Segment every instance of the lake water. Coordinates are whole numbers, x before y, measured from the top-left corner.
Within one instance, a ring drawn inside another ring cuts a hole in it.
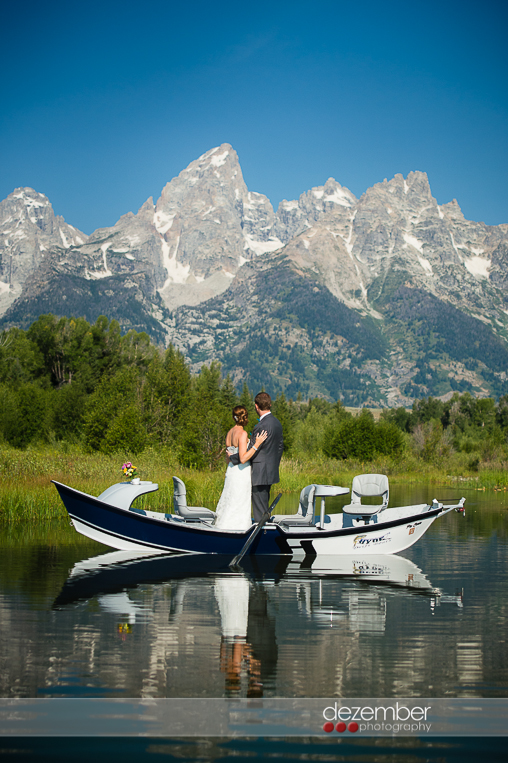
[[[226,560],[215,557],[132,559],[80,537],[69,525],[0,529],[0,697],[36,698],[309,697],[404,697],[495,698],[508,696],[508,494],[460,490],[466,498],[466,517],[453,512],[438,520],[414,547],[395,557],[359,557],[344,563],[335,559],[255,559],[245,563],[241,572],[229,570]],[[216,742],[190,742],[187,753],[168,740],[150,743],[131,740],[131,751],[139,750],[181,759],[214,759],[261,755],[263,744],[260,740],[247,751],[239,740],[218,747]],[[456,490],[421,487],[391,490],[391,506],[459,496]],[[294,741],[271,741],[284,760],[331,753],[326,740],[307,740],[297,749]],[[362,760],[384,760],[402,741],[372,751],[362,747]],[[427,742],[404,741],[412,744],[412,760],[425,760]],[[3,738],[0,755],[21,754],[14,741]],[[470,743],[460,754],[465,760],[475,746]],[[93,739],[81,748],[90,751]],[[41,755],[47,740],[38,749]]]

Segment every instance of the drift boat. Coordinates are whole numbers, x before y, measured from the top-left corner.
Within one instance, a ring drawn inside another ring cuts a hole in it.
[[[53,480],[76,531],[109,547],[127,551],[178,552],[222,555],[241,558],[248,548],[248,554],[300,556],[368,554],[392,554],[401,552],[419,540],[435,520],[454,510],[464,512],[465,499],[445,502],[434,499],[432,503],[389,508],[389,479],[385,475],[365,474],[354,477],[351,492],[351,503],[342,507],[342,513],[327,514],[325,508],[326,497],[349,494],[349,488],[314,484],[302,488],[297,514],[269,516],[245,531],[224,530],[214,527],[215,512],[203,507],[187,506],[185,484],[174,476],[174,513],[155,512],[134,507],[133,502],[142,495],[158,490],[157,483],[136,480],[115,484],[96,498]],[[362,498],[382,497],[382,502],[374,505],[362,503]],[[321,499],[320,513],[316,514],[316,502]]]

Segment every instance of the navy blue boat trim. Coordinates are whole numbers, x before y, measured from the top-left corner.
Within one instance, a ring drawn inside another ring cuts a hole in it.
[[[90,528],[110,537],[119,538],[137,545],[144,546],[151,549],[160,549],[163,551],[169,551],[181,553],[192,553],[183,551],[179,548],[173,548],[167,545],[162,546],[141,541],[134,539],[131,537],[123,535],[118,532],[112,532],[72,514],[68,511],[70,518]]]
[[[313,546],[313,541],[311,540],[302,540],[301,542],[301,546],[304,551],[305,551],[306,557],[313,557],[317,556],[317,554]]]

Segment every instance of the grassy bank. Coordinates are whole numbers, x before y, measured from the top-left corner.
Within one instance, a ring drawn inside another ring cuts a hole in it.
[[[124,479],[121,470],[123,455],[84,454],[79,448],[42,446],[20,450],[3,446],[0,450],[0,522],[7,523],[65,518],[66,513],[55,488],[51,483],[52,478],[93,495],[98,495],[109,486]],[[281,481],[277,489],[285,493],[299,492],[304,485],[312,483],[350,485],[355,474],[366,472],[386,473],[392,485],[425,483],[444,485],[462,484],[479,489],[508,489],[508,473],[503,469],[487,468],[471,473],[459,459],[438,465],[425,463],[414,456],[407,455],[397,460],[384,458],[368,463],[350,461],[338,461],[321,457],[313,459],[284,458],[281,465]],[[186,482],[189,504],[215,507],[222,489],[224,468],[213,471],[197,471],[182,467],[169,449],[150,449],[141,454],[135,462],[142,479],[158,482],[160,488],[157,492],[139,500],[137,505],[157,510],[168,510],[172,505],[172,476],[176,474]]]

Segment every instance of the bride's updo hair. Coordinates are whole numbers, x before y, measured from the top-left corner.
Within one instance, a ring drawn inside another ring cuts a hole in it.
[[[248,421],[248,415],[246,407],[242,405],[238,405],[233,408],[233,418],[236,424],[241,426],[245,426]]]

